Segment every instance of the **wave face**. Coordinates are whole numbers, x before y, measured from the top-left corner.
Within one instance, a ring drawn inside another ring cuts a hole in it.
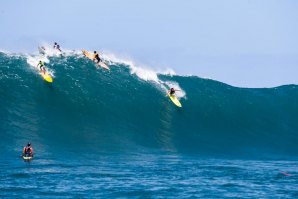
[[[85,153],[110,152],[172,152],[182,154],[193,154],[203,156],[237,156],[246,158],[255,157],[298,157],[298,86],[290,85],[267,89],[236,88],[217,81],[193,77],[188,77],[157,74],[151,71],[143,71],[128,64],[108,60],[111,71],[97,70],[91,61],[75,53],[66,55],[46,57],[47,65],[54,76],[54,82],[49,84],[42,80],[32,63],[38,60],[38,56],[24,55],[13,55],[0,53],[0,131],[1,135],[0,147],[8,151],[19,151],[29,139],[41,153],[49,150],[72,151]],[[171,84],[181,88],[180,98],[183,108],[179,109],[173,105],[166,95],[166,90]]]

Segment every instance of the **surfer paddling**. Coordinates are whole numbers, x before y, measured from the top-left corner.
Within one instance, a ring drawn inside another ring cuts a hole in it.
[[[22,156],[27,157],[33,157],[33,147],[32,149],[31,144],[32,143],[28,142],[27,146],[24,147]]]

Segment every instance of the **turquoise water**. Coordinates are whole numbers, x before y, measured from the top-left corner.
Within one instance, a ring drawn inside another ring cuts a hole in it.
[[[242,160],[200,159],[197,157],[188,157],[176,155],[148,154],[91,154],[69,154],[62,157],[56,157],[54,154],[43,157],[39,156],[30,163],[25,163],[17,158],[11,158],[5,161],[1,160],[1,187],[0,198],[8,197],[17,198],[23,197],[44,198],[51,198],[55,197],[66,198],[116,198],[120,197],[135,198],[188,198],[192,197],[213,198],[297,198],[298,194],[297,187],[298,177],[297,166],[297,162],[289,161],[264,161]],[[286,170],[292,176],[285,176],[280,173],[281,170]]]
[[[100,197],[175,198],[201,197],[206,198],[297,198],[298,172],[297,166],[298,152],[298,85],[287,85],[275,88],[259,89],[233,87],[217,81],[193,77],[174,76],[158,74],[153,81],[147,80],[128,64],[110,61],[111,72],[95,68],[92,62],[77,54],[48,57],[47,65],[54,75],[54,81],[51,85],[43,81],[30,62],[30,55],[15,55],[0,53],[0,146],[5,155],[0,157],[0,197],[17,198],[27,197],[42,198],[96,198]],[[183,109],[176,108],[166,96],[165,91],[171,85],[176,85],[184,91],[180,99]],[[23,147],[29,140],[32,144],[35,152],[35,158],[30,162],[25,162],[19,157]],[[287,172],[288,176],[280,172]]]

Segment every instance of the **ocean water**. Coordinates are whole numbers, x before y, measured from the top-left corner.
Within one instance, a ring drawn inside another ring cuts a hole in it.
[[[85,58],[78,52],[69,52],[61,55],[47,53],[46,57],[35,54],[22,54],[0,53],[0,147],[4,153],[0,158],[0,198],[194,198],[298,198],[298,121],[298,85],[286,85],[274,88],[238,88],[217,81],[191,76],[183,76],[158,73],[108,55],[103,56],[112,70],[97,69],[93,63]],[[55,81],[50,84],[44,81],[38,73],[35,66],[39,60],[44,60]],[[24,162],[20,156],[23,147],[29,140],[32,144],[36,156],[31,162]],[[182,108],[175,107],[166,95],[166,91],[170,86],[181,90],[177,94],[182,104]]]

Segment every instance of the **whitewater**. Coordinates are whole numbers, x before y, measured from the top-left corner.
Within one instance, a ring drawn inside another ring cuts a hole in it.
[[[102,57],[112,70],[96,69],[94,63],[83,56],[80,50],[64,50],[63,55],[49,49],[45,56],[38,53],[16,53],[0,52],[0,147],[4,153],[0,158],[0,198],[98,198],[102,197],[147,198],[189,198],[193,197],[214,198],[298,198],[298,164],[298,85],[283,85],[272,88],[242,88],[231,86],[219,81],[192,76],[179,76],[169,69],[164,72],[158,72],[127,59],[120,58],[112,53],[103,53]],[[54,80],[51,84],[45,82],[39,74],[36,65],[40,59],[45,62]],[[20,157],[23,147],[29,140],[35,151],[35,158],[30,162],[24,162]],[[171,86],[182,91],[176,94],[184,107],[178,108],[167,97],[166,92]]]

